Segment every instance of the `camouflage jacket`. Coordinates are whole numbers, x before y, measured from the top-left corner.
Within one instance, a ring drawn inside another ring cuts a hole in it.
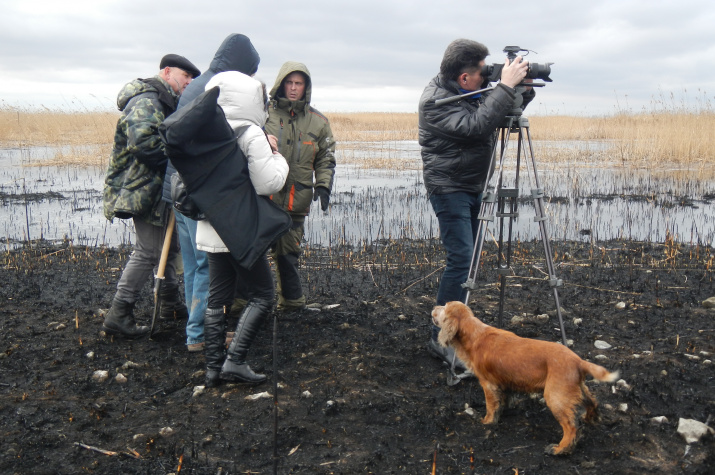
[[[122,113],[117,123],[113,148],[107,172],[103,194],[103,205],[105,217],[110,220],[116,217],[122,219],[135,217],[155,225],[163,225],[164,204],[161,200],[161,192],[167,161],[163,144],[158,133],[158,128],[165,118],[175,111],[178,101],[178,96],[165,80],[156,76],[148,79],[136,79],[125,85],[118,95],[117,104]]]
[[[308,69],[303,64],[295,62],[287,62],[282,67],[270,93],[272,99],[269,105],[269,118],[265,126],[266,132],[278,138],[278,150],[288,162],[290,170],[284,188],[270,198],[292,215],[304,216],[308,214],[313,196],[313,188],[319,186],[331,191],[336,163],[335,156],[335,143],[328,119],[310,105],[312,86]],[[304,101],[290,101],[284,97],[281,85],[284,78],[295,71],[303,72],[307,77]]]

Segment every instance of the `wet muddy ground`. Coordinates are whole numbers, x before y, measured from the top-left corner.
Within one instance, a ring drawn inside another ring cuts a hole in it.
[[[679,417],[711,423],[715,410],[715,373],[711,362],[715,348],[715,310],[704,309],[702,302],[715,294],[712,248],[635,242],[553,242],[567,337],[580,357],[621,372],[622,384],[587,383],[600,403],[601,424],[584,426],[574,454],[564,457],[544,455],[544,447],[561,439],[560,427],[538,397],[521,396],[494,427],[481,425],[485,397],[474,378],[449,387],[446,369],[426,352],[431,310],[444,257],[435,240],[425,241],[384,241],[360,248],[308,249],[302,273],[310,302],[324,305],[323,311],[278,316],[275,354],[273,346],[273,322],[265,325],[249,355],[250,364],[270,377],[261,386],[226,385],[195,395],[195,388],[203,384],[204,356],[184,350],[183,322],[168,322],[155,340],[129,341],[102,337],[100,309],[108,306],[130,249],[78,248],[68,243],[43,247],[41,243],[3,253],[0,262],[0,472],[44,474],[112,473],[117,474],[335,473],[574,474],[711,473],[715,463],[715,442],[711,435],[689,445],[677,432]],[[561,340],[552,292],[545,284],[541,242],[516,243],[513,278],[509,278],[502,326],[522,336],[557,341]],[[486,322],[498,326],[499,293],[494,270],[495,250],[487,244],[478,290],[472,294],[471,308]],[[153,311],[149,283],[137,314],[144,321]],[[109,378],[101,383],[91,378],[95,371],[107,370]],[[596,339],[610,343],[611,349],[597,349]],[[270,397],[250,399],[266,391]],[[659,415],[668,421],[652,422]]]

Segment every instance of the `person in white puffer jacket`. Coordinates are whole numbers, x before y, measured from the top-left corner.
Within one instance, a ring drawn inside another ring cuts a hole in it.
[[[288,174],[289,167],[284,157],[272,149],[262,128],[269,117],[264,100],[264,85],[256,79],[236,71],[230,71],[217,74],[206,84],[206,91],[218,85],[220,89],[218,101],[230,126],[241,134],[238,138],[239,147],[247,159],[251,181],[258,195],[269,196],[281,190]],[[230,252],[207,220],[198,221],[197,232],[197,248],[204,252]]]
[[[196,240],[197,248],[208,253],[210,284],[207,310],[204,321],[205,354],[207,363],[206,382],[207,387],[216,387],[221,380],[255,384],[266,380],[266,375],[254,373],[246,362],[246,355],[264,319],[272,311],[275,289],[269,263],[265,255],[250,269],[245,269],[238,264],[208,220],[198,221]],[[218,73],[207,83],[206,90],[219,86],[218,105],[222,108],[229,124],[237,134],[239,147],[247,159],[250,179],[257,194],[266,196],[278,192],[283,187],[290,168],[283,156],[273,148],[262,128],[268,117],[266,108],[267,98],[264,85],[256,79],[235,71]],[[249,302],[242,311],[232,340],[226,353],[226,317],[233,301],[237,279],[251,288]]]

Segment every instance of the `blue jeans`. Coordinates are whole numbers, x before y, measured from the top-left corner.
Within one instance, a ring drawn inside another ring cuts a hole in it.
[[[446,251],[446,266],[440,282],[436,301],[437,305],[443,305],[450,301],[464,301],[467,291],[461,285],[467,281],[479,224],[478,218],[481,205],[481,193],[454,192],[445,194],[432,194],[429,199],[438,220],[441,240]]]
[[[196,248],[196,238],[197,222],[186,217],[175,211],[177,228],[184,268],[185,290],[185,295],[189,316],[186,327],[187,345],[204,342],[204,316],[207,308],[209,287],[209,269],[207,253]]]

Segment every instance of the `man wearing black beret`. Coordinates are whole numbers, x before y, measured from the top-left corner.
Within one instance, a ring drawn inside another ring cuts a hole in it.
[[[150,327],[136,324],[133,310],[142,288],[152,275],[159,262],[171,208],[161,198],[162,187],[168,159],[158,132],[159,125],[176,110],[180,95],[193,79],[201,74],[199,69],[183,56],[169,53],[160,60],[160,72],[152,78],[133,80],[123,87],[117,98],[118,108],[122,113],[118,121],[103,193],[103,206],[106,219],[132,219],[136,234],[134,249],[119,280],[111,308],[105,317],[103,328],[106,333],[133,338],[147,334]],[[165,282],[162,289],[162,317],[187,318],[187,312],[180,296],[174,263],[179,251],[178,240],[173,232],[165,273]]]

